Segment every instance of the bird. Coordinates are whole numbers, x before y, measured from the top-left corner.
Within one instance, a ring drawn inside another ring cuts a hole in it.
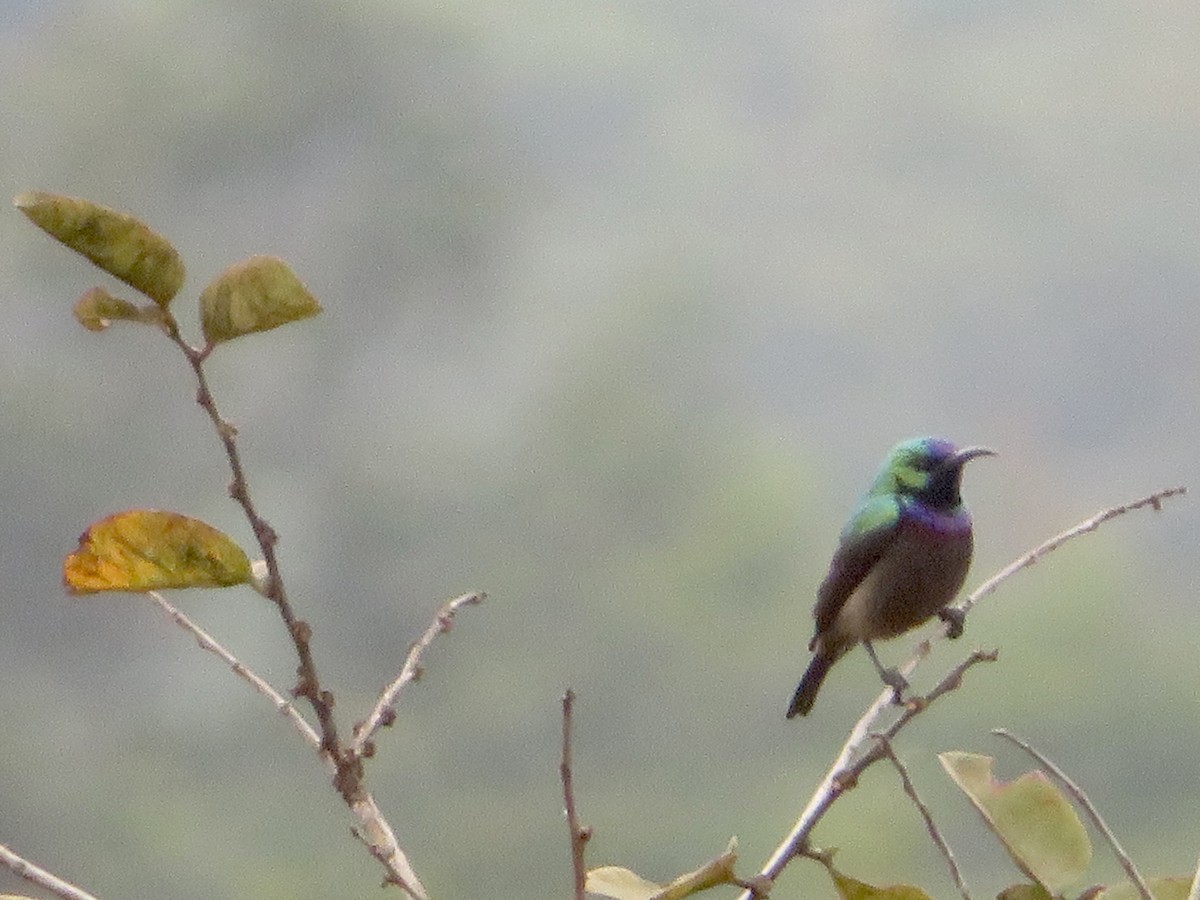
[[[814,609],[815,629],[809,648],[813,655],[787,710],[787,719],[808,714],[832,665],[861,642],[885,684],[892,687],[897,704],[907,684],[898,670],[883,668],[871,642],[896,637],[937,615],[947,623],[947,636],[956,637],[962,633],[962,612],[950,606],[966,577],[973,551],[972,518],[959,493],[964,466],[974,458],[997,455],[994,450],[979,446],[959,448],[944,438],[922,437],[903,441],[891,449],[868,492],[843,529],[828,572],[818,590]]]

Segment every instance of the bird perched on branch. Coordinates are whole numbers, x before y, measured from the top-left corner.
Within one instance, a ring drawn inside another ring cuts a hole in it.
[[[957,637],[962,631],[962,613],[949,607],[966,577],[973,550],[972,520],[959,494],[963,468],[971,459],[996,454],[983,446],[959,449],[944,439],[925,437],[901,442],[891,450],[870,489],[844,529],[814,607],[815,632],[808,648],[814,653],[787,711],[787,718],[808,713],[831,666],[861,641],[884,682],[893,688],[897,702],[907,684],[898,671],[882,667],[871,641],[895,637],[937,615],[947,621],[949,637]]]

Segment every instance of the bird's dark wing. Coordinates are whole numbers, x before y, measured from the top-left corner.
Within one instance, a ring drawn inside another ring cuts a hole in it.
[[[866,499],[843,531],[840,543],[831,562],[829,572],[819,588],[813,613],[815,620],[815,633],[820,634],[829,629],[846,601],[894,541],[899,531],[900,507],[894,496],[879,496]]]

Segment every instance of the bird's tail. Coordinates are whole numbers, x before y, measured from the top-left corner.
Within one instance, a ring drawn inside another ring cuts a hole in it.
[[[807,715],[811,710],[819,690],[831,667],[838,657],[834,655],[817,652],[813,657],[806,670],[797,688],[785,716],[790,719],[798,715]]]

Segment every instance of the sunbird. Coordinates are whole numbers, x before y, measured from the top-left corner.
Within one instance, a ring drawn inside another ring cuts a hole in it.
[[[814,606],[815,632],[808,648],[814,653],[786,712],[787,718],[808,714],[831,666],[861,642],[885,684],[892,687],[898,703],[906,684],[899,671],[883,667],[871,642],[900,635],[937,615],[945,621],[950,638],[962,634],[962,613],[950,606],[965,579],[973,553],[972,519],[959,494],[964,465],[975,457],[997,455],[985,446],[959,449],[943,438],[925,437],[900,442],[890,452],[871,487],[845,527]]]

